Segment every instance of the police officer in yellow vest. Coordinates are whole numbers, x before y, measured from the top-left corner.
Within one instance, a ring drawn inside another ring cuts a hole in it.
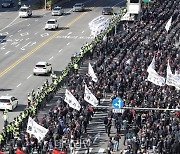
[[[77,63],[76,62],[73,66],[75,71],[76,74],[78,72],[78,68],[79,68]]]
[[[3,112],[4,120],[4,128],[7,126],[8,122],[8,110],[7,109]]]

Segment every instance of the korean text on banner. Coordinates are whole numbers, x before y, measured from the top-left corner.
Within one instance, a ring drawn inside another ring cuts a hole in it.
[[[68,104],[69,104],[70,107],[79,111],[81,107],[81,106],[77,100],[71,93],[71,92],[66,89],[65,96],[65,97],[64,101]]]
[[[91,92],[88,88],[86,84],[85,87],[84,100],[86,101],[95,107],[98,105],[98,100],[97,99]]]

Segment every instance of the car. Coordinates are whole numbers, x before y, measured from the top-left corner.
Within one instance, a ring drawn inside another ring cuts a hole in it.
[[[45,30],[54,30],[58,29],[59,26],[56,19],[49,19],[46,24],[45,26]]]
[[[8,8],[9,6],[9,8],[14,6],[14,1],[12,0],[2,0],[1,6],[3,7],[1,8]]]
[[[17,107],[18,103],[18,99],[13,96],[1,96],[0,99],[0,109],[6,110],[10,110],[11,111]]]
[[[47,62],[38,62],[35,66],[35,68],[33,70],[33,75],[50,75],[52,72],[52,68],[51,64],[50,64]]]
[[[76,3],[73,7],[73,12],[77,12],[84,11],[85,10],[84,5],[83,3]]]
[[[32,11],[30,7],[31,6],[29,6],[23,5],[25,6],[21,6],[19,10],[19,16],[20,18],[24,17],[28,17],[32,16]]]
[[[112,7],[104,7],[102,11],[102,15],[113,15],[114,10],[113,9]]]
[[[58,6],[56,7],[52,10],[52,16],[58,15],[59,16],[64,14],[64,9],[61,7]]]

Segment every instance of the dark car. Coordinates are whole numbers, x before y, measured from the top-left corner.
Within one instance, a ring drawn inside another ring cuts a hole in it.
[[[112,7],[104,7],[102,11],[102,14],[105,15],[112,15],[113,13],[114,12]]]
[[[13,7],[14,5],[14,1],[12,0],[2,0],[1,6],[4,8]]]

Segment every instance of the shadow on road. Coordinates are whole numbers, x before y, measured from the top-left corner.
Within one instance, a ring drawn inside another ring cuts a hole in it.
[[[40,15],[32,15],[31,18],[42,18],[44,16]]]
[[[0,88],[0,92],[9,91],[14,90],[12,89],[6,89],[2,88],[1,90]]]

